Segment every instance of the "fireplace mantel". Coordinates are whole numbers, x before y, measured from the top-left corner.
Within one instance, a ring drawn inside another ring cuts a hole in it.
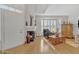
[[[25,27],[26,31],[36,31],[36,26],[27,26]]]

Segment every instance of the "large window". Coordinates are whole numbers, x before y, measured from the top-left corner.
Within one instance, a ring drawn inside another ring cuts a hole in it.
[[[41,20],[41,31],[43,35],[43,29],[48,29],[49,31],[53,33],[60,32],[61,31],[61,27],[60,23],[61,25],[61,20],[53,19],[48,19],[50,20],[46,19],[42,19],[44,20]]]
[[[50,31],[54,33],[56,32],[56,20],[48,20],[51,21],[50,25],[52,26],[50,28],[52,29]]]

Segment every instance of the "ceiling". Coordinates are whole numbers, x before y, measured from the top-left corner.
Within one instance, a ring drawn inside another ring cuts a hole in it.
[[[25,5],[26,9],[26,11],[30,12],[32,14],[46,14],[59,15],[79,15],[79,5],[75,4],[28,4],[30,5]]]
[[[25,14],[38,14],[51,15],[79,15],[79,4],[4,4],[6,5],[20,10],[25,11]]]
[[[69,4],[65,5],[67,4],[63,5],[64,4],[60,5],[50,5],[45,12],[45,14],[49,14],[58,15],[79,15],[79,5],[69,5],[71,4],[67,5]]]

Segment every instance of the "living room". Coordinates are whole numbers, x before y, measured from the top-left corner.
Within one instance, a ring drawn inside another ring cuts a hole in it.
[[[1,28],[0,26],[2,32],[1,33],[2,37],[0,41],[0,50],[6,53],[75,53],[79,53],[79,10],[78,12],[79,8],[79,5],[67,5],[63,4],[65,5],[59,4],[61,5],[57,4],[43,4],[45,5],[40,4],[34,5],[36,4],[31,5],[33,4],[19,5],[15,4],[13,5],[9,5],[5,4],[7,5],[0,5],[2,8],[0,9],[1,23],[2,21],[1,26]],[[51,49],[51,52],[50,51]]]

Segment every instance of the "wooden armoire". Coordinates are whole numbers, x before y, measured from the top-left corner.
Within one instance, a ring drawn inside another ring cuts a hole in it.
[[[73,38],[73,24],[61,24],[61,33],[62,37],[69,38]]]

